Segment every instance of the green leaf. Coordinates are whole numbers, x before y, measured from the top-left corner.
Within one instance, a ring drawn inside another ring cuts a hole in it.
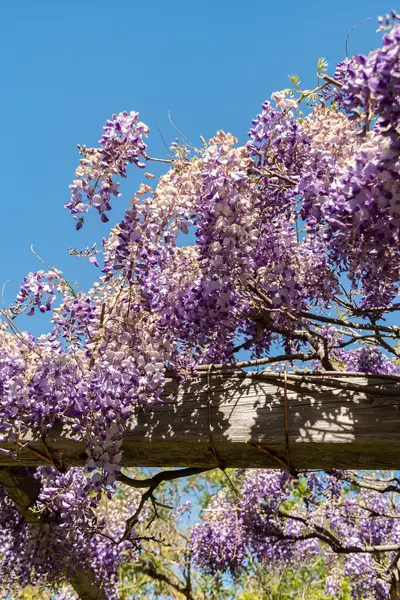
[[[322,57],[318,59],[317,65],[317,69],[319,74],[322,74],[326,72],[328,67],[328,63],[325,58],[322,58]]]
[[[298,86],[300,83],[299,76],[297,74],[293,74],[288,76],[290,81],[295,85]]]

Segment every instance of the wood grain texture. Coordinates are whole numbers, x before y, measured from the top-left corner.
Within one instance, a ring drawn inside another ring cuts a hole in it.
[[[245,442],[256,443],[270,450],[282,459],[286,459],[285,426],[285,395],[283,382],[242,373],[228,376],[202,374],[195,380],[181,384],[175,380],[170,380],[165,387],[162,403],[138,411],[136,421],[126,433],[123,445],[123,466],[196,467],[219,466],[233,467],[250,468],[254,467],[273,468],[281,466],[280,462]],[[298,382],[286,382],[291,466],[295,468],[329,469],[333,468],[368,469],[398,469],[400,465],[400,383],[393,381],[358,377],[339,381],[360,385],[377,386],[377,393],[341,390],[315,384],[305,386]],[[55,430],[45,439],[51,456],[63,466],[84,465],[86,458],[84,444],[70,439],[59,430]],[[33,441],[28,447],[18,451],[17,458],[10,458],[0,452],[0,465],[13,466],[47,464],[31,450],[47,455],[44,445]],[[12,445],[3,443],[1,447],[11,449]]]

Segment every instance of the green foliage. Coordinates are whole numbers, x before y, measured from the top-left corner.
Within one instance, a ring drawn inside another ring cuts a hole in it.
[[[316,558],[315,563],[311,566],[305,567],[298,565],[289,565],[271,569],[266,566],[260,567],[240,583],[243,587],[243,591],[238,594],[237,600],[322,600],[331,598],[325,594],[325,581],[327,572],[326,567],[322,559]],[[339,600],[351,600],[350,589],[348,584],[344,582],[340,591],[339,596],[335,596]]]
[[[325,58],[320,57],[318,60],[317,65],[317,69],[318,77],[320,77],[327,72],[328,67],[328,63]]]
[[[297,74],[293,74],[288,76],[291,83],[297,87],[301,86],[300,85],[300,80],[298,75]]]

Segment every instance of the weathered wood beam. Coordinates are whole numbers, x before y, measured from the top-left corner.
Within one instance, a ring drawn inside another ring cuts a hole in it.
[[[246,442],[262,445],[286,461],[285,405],[287,406],[289,447],[291,464],[296,469],[331,469],[398,469],[400,465],[400,382],[359,377],[340,378],[341,390],[323,385],[289,380],[285,383],[266,376],[256,376],[243,373],[227,376],[203,374],[191,382],[181,383],[171,379],[165,387],[164,402],[137,412],[137,422],[130,427],[124,437],[122,466],[179,466],[206,467],[219,466],[248,468],[252,467],[273,468],[283,466],[275,458]],[[57,463],[64,466],[83,465],[86,459],[84,444],[70,439],[55,429],[46,439],[48,450]],[[47,450],[40,442],[33,443],[19,451],[16,460],[0,453],[0,465],[17,466],[33,466],[46,463],[35,451],[47,456]],[[358,386],[368,386],[368,393],[346,388],[347,383],[351,389]],[[11,449],[12,445],[2,443],[1,447]]]

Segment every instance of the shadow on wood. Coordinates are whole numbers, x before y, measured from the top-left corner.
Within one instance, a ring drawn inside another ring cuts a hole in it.
[[[219,466],[247,468],[276,468],[282,466],[275,459],[245,442],[249,441],[267,448],[284,460],[286,456],[285,425],[285,395],[283,383],[270,380],[259,375],[242,374],[213,376],[201,375],[195,380],[183,383],[170,379],[166,385],[162,403],[138,410],[137,419],[126,432],[123,445],[123,466],[181,466],[206,467]],[[287,382],[286,390],[290,455],[292,466],[297,469],[327,469],[338,468],[381,469],[398,468],[400,463],[400,384],[393,381],[361,378],[340,378],[342,382],[379,386],[379,394],[330,388],[316,383],[306,387],[298,382]],[[86,458],[84,442],[68,438],[59,427],[54,429],[46,440],[51,456],[63,466],[84,465]],[[11,459],[0,453],[0,465],[21,465],[32,466],[46,463],[33,450],[46,456],[47,451],[42,443],[34,442],[19,452],[16,459]],[[1,447],[10,449],[13,445],[2,443]]]

